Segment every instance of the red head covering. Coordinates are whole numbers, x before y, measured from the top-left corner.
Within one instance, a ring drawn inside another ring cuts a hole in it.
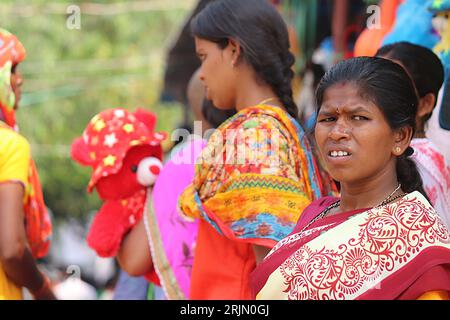
[[[19,40],[12,34],[4,29],[0,28],[0,118],[10,126],[14,127],[16,122],[15,119],[15,114],[14,107],[16,98],[12,89],[10,79],[12,67],[23,61],[25,58],[25,49]]]

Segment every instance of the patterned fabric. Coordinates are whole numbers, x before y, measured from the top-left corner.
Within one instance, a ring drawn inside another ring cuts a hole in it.
[[[78,138],[73,142],[71,152],[73,158],[82,164],[92,166],[94,171],[88,185],[88,191],[91,192],[100,178],[115,174],[122,168],[122,162],[126,155],[128,150],[134,146],[149,144],[155,147],[155,157],[161,158],[162,154],[161,141],[165,139],[167,135],[162,132],[153,132],[154,127],[157,119],[151,113],[138,109],[134,114],[124,109],[118,108],[103,111],[93,117],[84,131],[82,137]]]
[[[313,158],[310,145],[305,134],[299,125],[283,110],[274,106],[258,105],[243,110],[222,124],[211,137],[207,146],[198,160],[194,182],[184,192],[180,198],[180,209],[187,218],[203,218],[208,222],[220,233],[231,239],[249,240],[270,247],[289,233],[295,224],[301,211],[313,200],[328,192],[323,186],[317,164]],[[327,185],[332,184],[327,180]]]
[[[441,217],[446,225],[450,228],[450,167],[442,154],[429,139],[413,139],[411,145],[415,151],[413,157],[412,157],[418,168],[424,184],[424,188],[433,206]]]
[[[11,87],[11,68],[25,59],[25,50],[23,46],[15,36],[4,29],[0,28],[0,119],[10,126],[14,128],[16,124],[14,108],[16,98]]]
[[[278,252],[292,248],[291,253],[271,275],[258,295],[258,299],[324,299],[396,299],[411,287],[429,270],[437,266],[450,267],[450,233],[426,199],[418,192],[413,192],[399,201],[380,208],[375,208],[352,215],[345,221],[336,225],[332,223],[313,226],[303,233],[293,233],[275,248],[263,263],[267,263]],[[422,285],[424,292],[416,292],[414,299],[427,292],[441,289]],[[440,278],[442,290],[450,291],[450,285]],[[311,240],[304,239],[316,231],[316,236]],[[448,278],[449,272],[444,277]]]

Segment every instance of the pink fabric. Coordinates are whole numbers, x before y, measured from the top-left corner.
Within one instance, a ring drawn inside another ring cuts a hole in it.
[[[418,168],[424,184],[424,188],[433,206],[444,222],[450,228],[450,168],[443,155],[434,144],[430,140],[425,138],[426,139],[412,139],[411,146],[415,151],[412,157]]]
[[[178,210],[178,199],[183,190],[192,182],[194,175],[196,159],[206,144],[204,140],[197,139],[189,143],[168,162],[164,166],[160,174],[154,187],[152,195],[153,199],[153,205],[165,253],[178,283],[185,296],[189,297],[190,282],[193,259],[194,248],[197,237],[198,229],[198,221],[192,222],[188,222],[182,218]]]

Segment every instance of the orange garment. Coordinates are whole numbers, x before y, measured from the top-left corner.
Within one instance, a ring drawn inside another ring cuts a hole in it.
[[[444,291],[430,291],[432,292],[428,292],[419,297],[417,300],[449,300],[449,296],[448,292]]]
[[[247,242],[241,242],[233,241],[221,235],[205,220],[201,219],[199,223],[199,228],[191,279],[191,286],[190,299],[195,300],[247,300],[252,299],[251,289],[249,283],[249,276],[251,272],[256,266],[255,256],[253,250],[252,245]]]
[[[378,50],[381,46],[385,36],[389,33],[394,25],[396,17],[397,9],[405,0],[383,0],[380,5],[381,24],[381,28],[376,28],[370,29],[366,28],[361,34],[355,44],[354,53],[355,57],[362,56],[374,56]]]

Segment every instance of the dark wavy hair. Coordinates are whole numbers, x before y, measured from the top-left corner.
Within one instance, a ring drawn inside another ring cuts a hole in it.
[[[419,98],[422,98],[431,92],[437,98],[444,81],[444,68],[439,58],[434,52],[427,48],[407,42],[399,42],[384,46],[377,51],[376,56],[383,57],[399,61],[403,65],[415,84]],[[428,121],[431,116],[431,113],[424,117],[423,121]]]
[[[320,110],[327,89],[336,84],[344,82],[351,82],[358,86],[360,94],[371,101],[380,109],[391,129],[395,130],[405,127],[411,127],[414,135],[415,127],[415,119],[418,106],[418,99],[415,88],[411,78],[404,69],[398,64],[386,59],[375,57],[360,57],[347,60],[339,63],[329,70],[320,81],[316,94],[318,110]],[[409,158],[414,151],[409,146],[403,155],[397,157],[396,169],[398,180],[405,192],[420,191],[428,200],[428,197],[423,187],[422,179],[414,162]]]
[[[292,81],[294,74],[292,67],[295,61],[293,54],[289,51],[290,45],[287,27],[281,16],[273,5],[266,0],[216,0],[207,5],[200,13],[195,16],[191,22],[191,31],[194,36],[216,43],[223,50],[228,44],[230,39],[234,39],[240,44],[242,51],[240,59],[244,61],[253,68],[260,80],[271,86],[286,109],[291,116],[298,120],[298,109],[292,97]]]

